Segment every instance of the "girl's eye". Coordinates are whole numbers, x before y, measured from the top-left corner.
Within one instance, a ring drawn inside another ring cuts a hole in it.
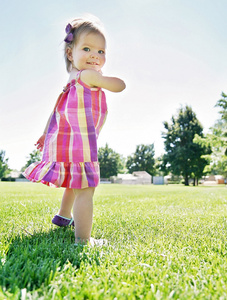
[[[106,53],[102,50],[99,50],[98,53],[100,54],[104,54]]]
[[[87,52],[91,51],[90,50],[88,47],[84,47],[83,50]]]

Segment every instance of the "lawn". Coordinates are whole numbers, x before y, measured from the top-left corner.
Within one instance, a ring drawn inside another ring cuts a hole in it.
[[[63,190],[30,183],[1,183],[0,185],[0,299],[142,299],[227,299],[227,190],[226,186],[214,187],[188,187],[172,185],[166,186],[141,186],[101,185],[96,189],[92,237],[108,239],[109,244],[101,248],[95,247],[75,247],[73,230],[69,228],[57,228],[50,222],[59,207]]]

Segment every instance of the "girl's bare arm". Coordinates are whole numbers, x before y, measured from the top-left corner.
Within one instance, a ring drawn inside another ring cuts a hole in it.
[[[113,92],[120,92],[124,90],[126,86],[123,80],[119,79],[120,78],[104,76],[101,73],[94,70],[83,70],[80,76],[82,81],[88,85],[94,87],[98,87],[106,89]]]

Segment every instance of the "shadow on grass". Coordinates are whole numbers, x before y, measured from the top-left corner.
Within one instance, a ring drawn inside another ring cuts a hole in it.
[[[7,290],[13,294],[16,290],[25,288],[29,291],[35,290],[43,285],[47,286],[55,276],[57,271],[61,271],[66,263],[70,262],[75,269],[79,268],[82,261],[86,261],[88,258],[82,246],[76,247],[74,245],[74,231],[69,228],[59,228],[46,232],[41,232],[28,236],[16,236],[9,242],[10,244],[6,257],[0,261],[0,284],[4,290]],[[93,257],[94,260],[98,261],[98,257]]]

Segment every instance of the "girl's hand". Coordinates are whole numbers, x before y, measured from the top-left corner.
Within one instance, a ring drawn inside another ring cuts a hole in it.
[[[42,151],[44,146],[44,143],[46,136],[45,132],[38,140],[35,145],[36,146],[38,150]]]
[[[80,76],[82,81],[88,85],[94,87],[98,87],[106,89],[113,92],[120,92],[124,90],[126,86],[123,80],[120,79],[115,77],[110,77],[104,76],[99,72],[94,70],[88,69],[82,71]]]

